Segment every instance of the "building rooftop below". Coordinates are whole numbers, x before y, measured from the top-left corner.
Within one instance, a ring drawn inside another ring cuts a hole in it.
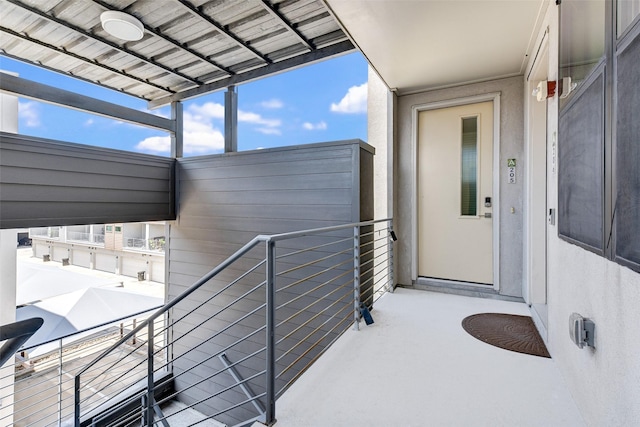
[[[529,315],[527,305],[519,303],[467,297],[399,288],[392,294],[387,294],[377,302],[372,313],[375,323],[367,327],[361,322],[360,331],[348,330],[276,403],[277,427],[374,426],[519,426],[585,426],[584,422],[553,360],[509,351],[486,344],[465,332],[461,325],[463,319],[472,314],[490,312]]]

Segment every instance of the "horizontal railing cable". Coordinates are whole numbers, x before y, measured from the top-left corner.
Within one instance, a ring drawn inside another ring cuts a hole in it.
[[[220,395],[225,392],[238,386],[240,383],[236,383],[231,386],[229,386],[225,389],[220,390],[214,393],[208,394],[207,397],[195,402],[194,405],[196,405],[204,402]],[[226,371],[229,368],[224,368],[208,376],[203,378],[195,383],[181,390],[183,393],[193,387],[213,378]],[[266,347],[262,348],[248,355],[228,367],[234,367],[245,361],[250,359],[255,356],[265,351]],[[263,371],[258,372],[259,376],[263,375],[267,371],[263,370]]]
[[[276,310],[280,310],[290,305],[307,296],[311,293],[328,285],[343,277],[353,273],[353,269],[352,269],[341,272],[339,275],[333,277],[311,289],[302,294],[300,294],[284,303],[276,307]]]
[[[224,353],[239,343],[244,340],[238,340],[232,344],[227,346],[221,350],[214,354],[204,359],[198,363],[192,365],[192,367],[197,367],[203,365],[204,363],[213,359]],[[253,333],[248,336],[251,336],[256,333],[264,331],[265,327],[260,327],[262,328],[258,329]],[[226,368],[216,372],[215,374],[207,378],[213,377],[226,370]],[[188,372],[184,372],[175,375],[173,379],[180,377]],[[187,390],[194,385],[181,389],[181,393]],[[264,347],[253,354],[252,355],[258,354],[264,350]],[[201,381],[194,383],[197,384],[203,382]]]
[[[208,298],[199,304],[181,318],[175,319],[174,323],[180,322],[184,318],[188,316],[193,312],[203,307],[217,297],[224,294],[224,292],[228,290],[257,269],[266,262],[263,259],[262,261],[234,280],[220,289]],[[260,285],[256,286],[264,285],[264,281]]]
[[[194,326],[179,337],[174,340],[173,343],[177,342],[181,339],[185,337],[190,333],[194,331],[201,326],[208,322],[210,319],[219,315],[239,302],[245,297],[256,291],[258,289],[264,286],[264,282],[257,285],[220,309],[209,317],[207,320],[203,321],[198,324]],[[263,305],[260,307],[264,307],[264,303]],[[193,312],[188,314],[194,313]]]
[[[300,270],[323,261],[340,256],[341,255],[348,254],[352,252],[352,248],[349,248],[342,251],[333,253],[329,255],[319,258],[313,260],[306,263],[299,264],[287,270],[282,271],[277,274],[279,276],[283,276],[295,271]]]
[[[334,318],[330,318],[325,320],[322,324],[314,329],[302,339],[297,341],[297,343],[282,354],[277,360],[278,361],[283,358],[301,345],[309,338],[322,329],[321,328],[331,321]],[[351,294],[347,292],[345,295],[335,302],[328,307],[331,308],[338,303],[341,302]],[[342,313],[347,308],[351,309],[351,306],[347,304],[347,305],[334,314]],[[283,373],[287,370],[290,366],[283,371]],[[280,342],[284,341],[283,338]]]
[[[74,405],[59,404],[61,411],[74,410],[76,426],[96,419],[103,425],[122,426],[142,422],[146,425],[161,425],[190,408],[207,408],[205,413],[193,426],[206,419],[221,419],[226,425],[241,425],[253,420],[261,420],[269,425],[275,421],[273,402],[347,329],[360,321],[359,304],[370,306],[393,285],[391,220],[377,220],[278,234],[257,236],[195,282],[182,293],[130,329],[122,329],[120,338],[109,344],[90,362],[72,373],[74,386]],[[152,404],[160,407],[188,395],[188,406],[167,414],[153,413]],[[263,244],[267,253],[258,258],[254,249]],[[66,380],[56,387],[65,388],[72,380]],[[203,288],[208,282],[215,285]],[[162,395],[154,397],[162,389]]]
[[[280,322],[276,326],[276,328],[288,323],[302,313],[305,312],[314,306],[322,303],[324,301],[317,299],[302,309],[296,312]],[[325,297],[332,295],[347,286],[352,285],[349,281],[335,288],[331,291],[325,295]],[[327,306],[321,311],[313,316],[295,329],[292,331],[295,331],[304,325],[318,316],[318,315],[334,305],[335,302],[328,306]],[[284,338],[288,337],[286,334]]]
[[[281,395],[283,392],[305,372],[307,368],[311,366],[326,350],[333,342],[339,338],[339,336],[337,336],[314,357],[304,366],[282,387],[280,391],[277,392],[277,396]],[[333,329],[329,331],[317,342],[321,341],[332,332],[339,326],[346,322],[346,326],[344,326],[344,330],[348,329],[351,320],[350,315],[346,315]],[[281,377],[284,371],[277,377]],[[302,356],[297,359],[300,360]],[[309,349],[305,354],[309,352]]]
[[[34,426],[60,424],[65,420],[73,418],[73,399],[68,399],[63,396],[73,394],[74,380],[78,365],[82,360],[90,358],[119,339],[136,319],[144,319],[154,309],[140,311],[71,333],[67,333],[58,337],[20,348],[14,358],[14,364],[7,363],[0,370],[0,395],[2,399],[2,416],[0,416],[0,425],[25,425]]]
[[[186,298],[238,259],[238,258],[252,249],[264,239],[260,235],[245,245],[196,282],[188,289],[179,296],[170,301],[155,313],[146,321],[139,325],[132,331],[128,333],[125,337],[104,352],[97,358],[84,367],[77,375],[80,376],[88,369],[100,361],[104,357],[136,333],[139,332],[147,326],[149,321],[151,321],[163,314]]]
[[[229,329],[236,324],[231,324],[217,332],[210,337],[205,341],[202,342],[198,345],[177,356],[176,358],[184,357],[187,354],[197,349],[206,342],[210,341]],[[254,309],[243,316],[238,320],[240,321],[244,320],[248,318],[253,314],[265,308],[265,304],[262,305]],[[262,327],[255,330],[250,334],[244,337],[239,342],[265,329],[265,326]],[[237,344],[237,342],[224,348],[224,351],[219,352],[220,354]],[[215,354],[205,359],[205,360],[210,360],[219,354]],[[199,363],[192,366],[199,366],[202,362]],[[177,376],[181,374],[177,374]]]
[[[342,261],[306,277],[299,279],[288,285],[282,287],[276,290],[276,294],[277,293],[284,291],[301,284],[302,283],[309,281],[314,278],[318,277],[325,273],[335,270],[339,267],[346,265],[349,265],[353,263],[353,259],[347,259],[349,260]]]

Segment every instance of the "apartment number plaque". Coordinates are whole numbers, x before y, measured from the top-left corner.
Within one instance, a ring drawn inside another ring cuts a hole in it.
[[[507,166],[508,172],[507,170],[508,182],[510,184],[515,184],[516,182],[516,159],[514,158],[510,158],[512,159],[507,159]]]

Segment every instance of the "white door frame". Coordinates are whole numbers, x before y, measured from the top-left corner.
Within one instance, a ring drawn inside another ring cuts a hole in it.
[[[545,215],[548,202],[548,192],[549,174],[548,107],[546,99],[542,104],[532,96],[527,96],[525,104],[525,154],[526,164],[524,204],[525,203],[523,222],[524,230],[524,246],[523,297],[531,308],[532,316],[542,335],[546,341],[546,327],[548,320],[546,310],[539,312],[541,306],[547,306],[548,296],[546,287],[548,281],[547,272],[548,240],[549,228],[545,217],[545,236],[535,235],[532,231],[535,221],[539,224],[540,218],[533,215],[533,209],[540,200],[534,200],[533,194],[534,190],[533,176],[535,167],[545,166],[546,170],[545,174],[544,191]],[[547,27],[539,43],[536,55],[529,70],[525,85],[528,92],[536,86],[536,82],[548,78],[549,50],[549,30]],[[534,300],[534,295],[539,298],[540,290],[534,291],[534,287],[541,285],[533,282],[534,266],[533,257],[534,243],[535,239],[544,239],[544,242],[535,242],[539,245],[543,245],[547,252],[542,260],[543,264],[536,267],[544,269],[544,303],[538,300]],[[536,105],[544,105],[546,110],[544,118],[544,129],[545,139],[543,164],[534,164],[535,154],[543,154],[533,150],[540,150],[541,146],[534,146],[534,131],[542,122],[534,121],[531,110]]]
[[[412,163],[411,202],[412,216],[411,225],[412,247],[411,278],[416,282],[418,278],[418,192],[418,136],[419,116],[420,112],[477,103],[489,101],[493,101],[493,213],[492,217],[493,237],[493,287],[496,292],[500,289],[499,274],[499,262],[500,232],[499,227],[500,221],[499,210],[500,145],[500,92],[486,94],[420,104],[412,106],[411,151]]]

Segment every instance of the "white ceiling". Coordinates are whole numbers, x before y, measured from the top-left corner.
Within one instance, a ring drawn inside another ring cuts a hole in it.
[[[548,2],[547,0],[326,0],[335,14],[372,65],[390,88],[401,92],[446,86],[463,82],[481,81],[497,77],[524,74],[527,59],[534,47],[534,38]]]

